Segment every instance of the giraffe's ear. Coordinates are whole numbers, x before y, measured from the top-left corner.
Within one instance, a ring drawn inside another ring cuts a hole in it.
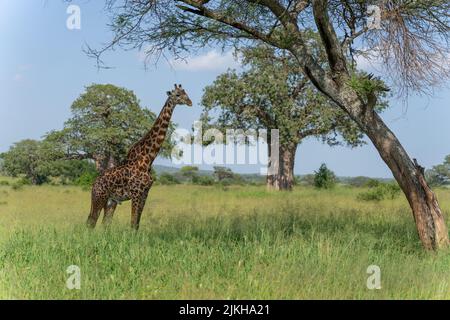
[[[172,92],[168,91],[166,92],[167,96],[170,96],[172,94],[170,93]]]

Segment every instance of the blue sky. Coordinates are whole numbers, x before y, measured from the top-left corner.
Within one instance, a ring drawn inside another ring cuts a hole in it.
[[[160,60],[156,67],[150,66],[146,71],[140,52],[119,50],[105,54],[105,60],[113,69],[97,70],[94,61],[81,52],[84,45],[99,46],[112,38],[106,25],[108,21],[103,11],[103,1],[71,1],[81,7],[81,30],[68,30],[66,26],[68,4],[58,0],[0,0],[0,39],[2,43],[0,54],[0,152],[6,151],[12,143],[27,138],[38,139],[49,130],[61,128],[64,122],[70,115],[70,104],[83,90],[85,86],[94,83],[110,83],[133,90],[140,99],[143,105],[158,113],[165,99],[165,92],[173,87],[173,83],[182,83],[194,102],[194,108],[180,107],[175,111],[173,120],[184,128],[190,128],[201,112],[199,104],[203,88],[229,67],[237,67],[230,53],[225,53],[209,48],[188,59],[189,64],[174,61],[170,67],[166,60]],[[450,116],[450,89],[439,89],[433,98],[411,98],[406,111],[400,101],[392,100],[390,109],[383,114],[383,118],[399,138],[411,156],[417,158],[421,164],[427,167],[440,163],[450,151],[450,127],[448,123]],[[312,173],[323,161],[340,176],[356,176],[391,177],[390,173],[371,144],[355,149],[340,147],[329,148],[312,138],[303,142],[298,149],[295,170],[297,174]],[[232,167],[239,172],[256,172],[257,168],[250,166]],[[168,164],[168,160],[157,160],[162,164]]]

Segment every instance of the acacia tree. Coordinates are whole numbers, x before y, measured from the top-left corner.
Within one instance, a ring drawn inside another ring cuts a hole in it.
[[[95,84],[87,87],[85,92],[73,102],[71,107],[72,117],[66,121],[62,130],[50,132],[45,140],[53,142],[59,149],[63,159],[90,159],[95,161],[97,171],[101,173],[108,168],[121,163],[125,159],[129,147],[143,136],[151,127],[156,118],[154,113],[140,106],[140,102],[132,91],[109,84],[103,85]],[[163,146],[162,155],[168,157],[172,148],[171,140],[166,140]],[[173,130],[173,124],[170,129]]]
[[[376,2],[380,11],[380,29],[374,29],[366,24],[369,1],[349,0],[162,0],[124,1],[107,0],[109,10],[113,13],[112,27],[116,35],[109,45],[98,51],[89,50],[97,58],[105,51],[117,45],[140,48],[146,44],[149,54],[170,51],[179,56],[184,50],[203,48],[208,44],[220,43],[224,45],[247,46],[259,41],[291,53],[304,73],[316,88],[348,114],[369,138],[401,187],[411,207],[419,236],[425,249],[436,249],[449,244],[447,228],[437,198],[425,181],[423,168],[409,156],[395,135],[375,111],[377,86],[369,79],[358,78],[351,70],[347,56],[363,50],[377,54],[404,93],[412,90],[423,91],[449,76],[448,64],[444,63],[449,52],[449,19],[450,3],[446,0],[421,0],[411,1],[387,0]],[[326,69],[320,64],[303,33],[312,28],[319,33],[322,47],[328,56]]]
[[[256,130],[265,129],[270,136],[271,129],[278,129],[280,146],[277,174],[267,176],[267,188],[278,190],[291,190],[294,183],[294,171],[295,157],[298,145],[306,138],[311,136],[319,138],[330,145],[345,144],[354,147],[363,143],[362,134],[357,125],[339,108],[331,101],[319,93],[298,68],[296,60],[289,54],[283,53],[277,55],[275,49],[265,46],[260,46],[256,48],[241,50],[241,57],[243,70],[241,73],[231,70],[217,77],[213,84],[205,88],[202,103],[204,110],[201,119],[206,126],[217,128],[223,132],[228,128],[238,128],[246,130]],[[268,143],[268,156],[271,160],[271,145]],[[377,108],[380,110],[386,105],[380,104]],[[343,141],[338,141],[339,134]]]

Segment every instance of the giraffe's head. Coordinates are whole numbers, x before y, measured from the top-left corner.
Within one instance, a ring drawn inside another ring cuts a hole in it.
[[[167,94],[171,100],[173,104],[178,105],[183,105],[192,106],[192,102],[188,95],[182,87],[180,83],[180,85],[174,84],[175,88],[171,91],[168,91]]]

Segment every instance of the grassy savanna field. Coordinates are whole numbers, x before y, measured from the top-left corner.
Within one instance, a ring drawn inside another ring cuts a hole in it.
[[[106,229],[100,226],[94,231],[85,230],[84,223],[89,210],[89,191],[70,186],[28,186],[15,190],[9,186],[0,186],[0,298],[7,299],[25,298],[50,299],[243,299],[392,298],[450,298],[450,252],[428,253],[421,248],[410,211],[404,198],[374,202],[361,202],[355,199],[361,189],[340,187],[328,192],[298,186],[293,193],[267,192],[264,187],[237,186],[224,188],[177,185],[173,186],[155,186],[150,193],[139,233],[129,230],[130,204],[125,203],[118,207],[113,225]],[[370,290],[366,288],[367,267],[374,264],[381,268],[381,290]],[[81,290],[66,289],[67,268],[70,264],[81,267]],[[436,190],[446,217],[450,211],[450,190]]]

